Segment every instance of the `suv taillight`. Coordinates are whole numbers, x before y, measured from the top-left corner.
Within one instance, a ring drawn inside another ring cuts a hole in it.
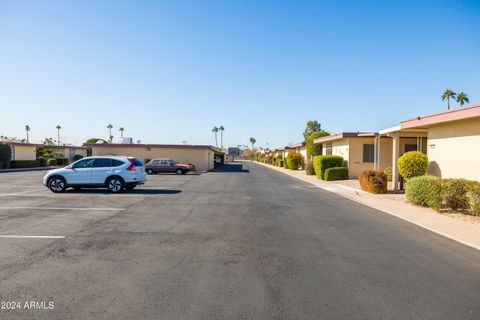
[[[130,162],[130,164],[127,168],[128,171],[132,171],[135,167],[135,166],[132,159],[128,159]]]

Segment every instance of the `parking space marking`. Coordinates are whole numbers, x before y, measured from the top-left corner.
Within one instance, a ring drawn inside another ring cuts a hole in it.
[[[20,238],[31,239],[29,238],[36,239],[62,239],[66,237],[64,236],[35,236],[17,235],[0,235],[0,238]]]
[[[25,207],[21,206],[9,207],[0,206],[0,210],[67,210],[88,211],[125,211],[125,208],[95,208],[97,207],[91,208],[86,208],[80,207],[74,208],[64,207],[66,208],[60,207]]]
[[[0,198],[1,197],[9,196],[22,195],[35,192],[43,190],[45,190],[45,188],[39,188],[37,189],[21,192],[9,194],[0,194]]]

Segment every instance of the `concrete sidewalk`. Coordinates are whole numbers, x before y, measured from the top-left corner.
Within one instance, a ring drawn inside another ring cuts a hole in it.
[[[471,247],[480,250],[480,224],[476,224],[437,213],[431,209],[412,205],[398,199],[393,199],[396,195],[381,195],[371,194],[367,192],[332,182],[328,182],[320,180],[315,176],[307,176],[304,171],[295,171],[261,163],[254,162],[314,185],[327,191],[332,192],[368,206],[395,216],[415,224],[436,233]]]

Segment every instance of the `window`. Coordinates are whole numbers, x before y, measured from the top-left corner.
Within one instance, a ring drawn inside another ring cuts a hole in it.
[[[405,144],[405,152],[413,151],[417,151],[417,145],[415,144]]]
[[[95,159],[84,159],[86,160],[81,160],[77,162],[73,165],[73,168],[77,169],[80,168],[88,168],[92,167],[93,163]]]
[[[374,161],[374,144],[363,144],[363,162],[366,163],[373,163]]]
[[[112,159],[108,158],[96,158],[93,167],[98,168],[107,167],[111,167],[112,165]]]
[[[327,143],[325,144],[326,148],[326,155],[332,155],[332,143]]]
[[[131,160],[135,166],[139,167],[143,166],[143,162],[136,158],[130,158],[130,162]]]
[[[121,161],[116,159],[112,159],[112,167],[117,167],[125,164],[125,163]]]

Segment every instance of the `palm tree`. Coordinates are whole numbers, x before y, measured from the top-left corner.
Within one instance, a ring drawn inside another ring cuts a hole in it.
[[[217,148],[218,146],[218,142],[217,135],[219,131],[219,128],[215,126],[212,130],[212,131],[215,135],[215,141]]]
[[[123,137],[123,133],[125,129],[122,127],[119,128],[119,129],[121,136],[122,139]]]
[[[449,89],[446,89],[443,94],[442,97],[442,101],[443,101],[447,100],[448,108],[449,110],[450,108],[450,98],[455,99],[456,95],[456,94],[453,90]]]
[[[469,100],[468,95],[463,92],[460,92],[457,96],[456,101],[461,104],[460,105],[462,108],[465,103],[469,103]]]
[[[29,132],[31,129],[32,128],[28,125],[25,126],[26,135],[27,139],[26,140],[28,144],[29,141]]]
[[[223,132],[225,129],[222,124],[218,129],[219,129],[221,137],[221,149],[223,149]]]
[[[109,130],[109,141],[112,142],[113,138],[112,134],[111,133],[111,129],[114,127],[110,124],[109,123],[107,127]]]
[[[57,144],[60,145],[60,129],[63,128],[59,125],[56,126],[57,132]]]
[[[250,138],[250,142],[252,145],[252,152],[254,152],[254,146],[256,142],[256,139],[252,137]]]

